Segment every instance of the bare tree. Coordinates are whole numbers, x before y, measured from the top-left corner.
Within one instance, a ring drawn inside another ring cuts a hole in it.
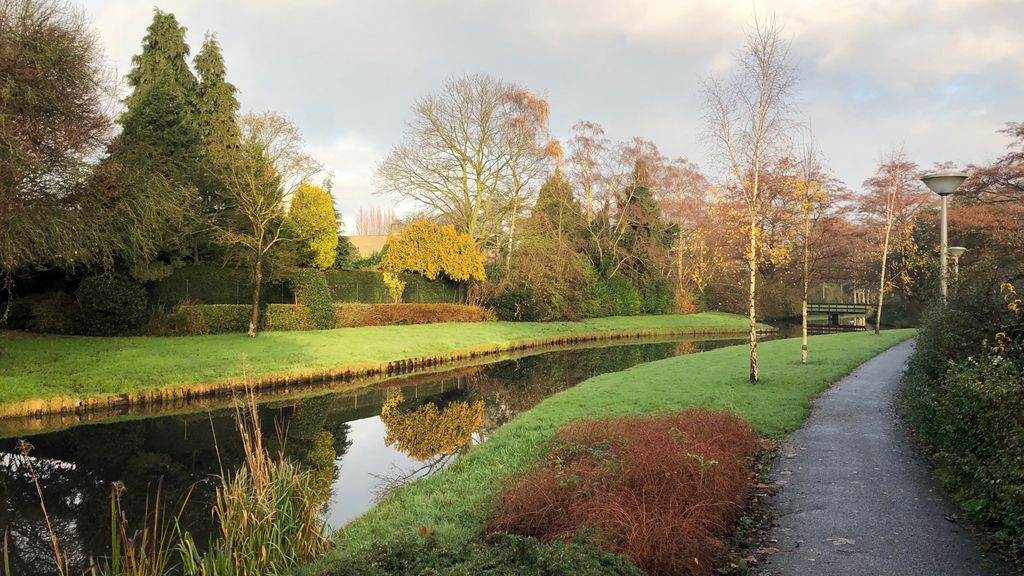
[[[319,164],[304,152],[302,139],[296,127],[284,117],[271,111],[257,114],[248,114],[239,119],[243,139],[240,148],[217,166],[218,176],[224,184],[224,192],[227,208],[214,223],[217,237],[222,243],[241,248],[243,256],[252,268],[253,289],[251,318],[248,333],[251,338],[256,336],[258,325],[260,297],[264,261],[272,249],[284,240],[282,234],[286,209],[293,193],[299,184],[315,175],[320,169]]]
[[[378,190],[416,202],[444,220],[452,222],[460,232],[468,233],[478,244],[498,245],[514,213],[522,207],[524,195],[547,168],[547,156],[552,150],[547,131],[547,102],[523,89],[482,73],[447,81],[440,91],[418,100],[414,106],[414,118],[408,125],[403,142],[394,148],[377,168]]]
[[[398,220],[395,212],[393,208],[389,208],[385,210],[380,207],[376,207],[367,209],[360,207],[358,213],[356,220],[356,229],[357,235],[364,236],[380,236],[389,234],[394,223]]]
[[[581,194],[588,226],[593,222],[595,201],[597,201],[598,191],[607,180],[606,169],[611,143],[604,135],[604,130],[600,125],[589,121],[580,121],[572,127],[573,134],[569,142],[568,170],[570,179]]]
[[[728,168],[727,185],[740,187],[745,201],[747,226],[748,307],[750,354],[750,381],[755,384],[758,380],[756,297],[758,224],[762,173],[768,158],[779,155],[786,142],[786,133],[791,126],[790,115],[792,111],[791,94],[796,81],[795,72],[791,64],[787,44],[781,37],[781,31],[774,19],[764,23],[755,17],[753,28],[747,32],[744,49],[738,55],[739,68],[731,79],[725,80],[712,77],[704,85],[707,121],[707,134],[716,154]]]

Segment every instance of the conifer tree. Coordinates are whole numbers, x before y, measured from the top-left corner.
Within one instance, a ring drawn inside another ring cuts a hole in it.
[[[216,162],[231,151],[237,150],[240,144],[240,131],[237,118],[239,106],[236,87],[226,80],[226,68],[220,46],[215,35],[207,35],[202,47],[193,61],[198,77],[196,104],[196,120],[201,140],[202,163]],[[201,190],[204,195],[215,191]],[[203,169],[209,173],[208,166]]]
[[[159,247],[157,258],[146,266],[136,266],[132,272],[140,279],[153,279],[169,273],[171,264],[187,256],[196,259],[205,223],[197,206],[200,171],[201,137],[196,118],[198,84],[188,65],[189,48],[185,40],[185,29],[172,14],[155,9],[153,19],[142,42],[142,52],[134,56],[127,79],[132,91],[124,101],[125,109],[119,120],[123,130],[113,144],[109,161],[114,165],[112,172],[118,174],[118,185],[124,195],[160,195],[163,206],[173,206],[172,210],[161,215],[166,224],[154,241]]]

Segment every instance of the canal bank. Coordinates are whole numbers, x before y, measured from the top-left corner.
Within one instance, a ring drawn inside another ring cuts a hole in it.
[[[304,332],[269,332],[252,339],[239,335],[110,338],[46,336],[0,331],[0,417],[115,410],[121,407],[226,395],[248,386],[263,391],[304,384],[352,381],[378,375],[394,375],[507,352],[545,346],[624,338],[741,334],[747,331],[747,318],[734,314],[707,312],[698,314],[600,318],[574,322],[527,323],[496,322],[413,325],[353,328]]]

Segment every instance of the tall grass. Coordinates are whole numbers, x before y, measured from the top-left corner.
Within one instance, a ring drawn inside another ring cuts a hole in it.
[[[134,531],[130,530],[127,516],[122,506],[121,496],[126,489],[121,482],[114,482],[111,488],[111,556],[100,565],[91,559],[87,576],[165,576],[174,565],[175,535],[178,531],[181,516],[187,504],[191,491],[184,497],[176,516],[168,520],[162,513],[161,500],[162,483],[158,483],[151,514],[149,498],[146,499],[146,522],[142,529]]]
[[[332,544],[326,533],[326,523],[320,512],[326,494],[312,471],[300,468],[287,459],[282,452],[272,455],[264,445],[255,393],[248,388],[244,401],[236,407],[236,421],[245,456],[244,465],[231,475],[223,469],[212,514],[220,529],[203,551],[180,521],[191,492],[185,497],[174,517],[168,517],[163,510],[159,483],[151,509],[147,498],[145,524],[140,530],[131,530],[120,500],[125,487],[116,481],[111,492],[110,558],[90,559],[85,576],[163,576],[170,573],[194,576],[280,575],[311,561],[330,550]],[[32,446],[23,440],[20,446],[21,459],[34,482],[47,527],[58,576],[73,576],[70,559],[63,551],[46,509],[42,487],[28,454]],[[4,576],[11,576],[6,532],[3,543]]]
[[[222,473],[223,482],[217,491],[213,513],[220,527],[218,537],[210,543],[204,555],[200,551],[189,533],[184,534],[179,545],[184,574],[202,576],[248,574],[282,574],[327,552],[332,544],[325,533],[325,521],[320,513],[324,495],[310,472],[299,468],[281,454],[273,456],[264,447],[259,415],[253,393],[249,389],[245,404],[237,408],[236,418],[245,456],[245,465],[232,476]]]

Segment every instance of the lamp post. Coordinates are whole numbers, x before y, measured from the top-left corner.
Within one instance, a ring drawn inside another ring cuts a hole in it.
[[[940,196],[941,200],[940,258],[940,289],[943,303],[946,302],[948,290],[947,285],[947,277],[948,273],[947,264],[948,241],[947,236],[947,214],[948,196],[956,191],[959,187],[968,177],[967,173],[951,170],[945,170],[924,175],[921,179],[929,189]]]
[[[959,258],[968,250],[964,247],[960,246],[953,246],[948,249],[949,254],[953,257],[954,261],[954,282],[957,283],[959,282]]]

